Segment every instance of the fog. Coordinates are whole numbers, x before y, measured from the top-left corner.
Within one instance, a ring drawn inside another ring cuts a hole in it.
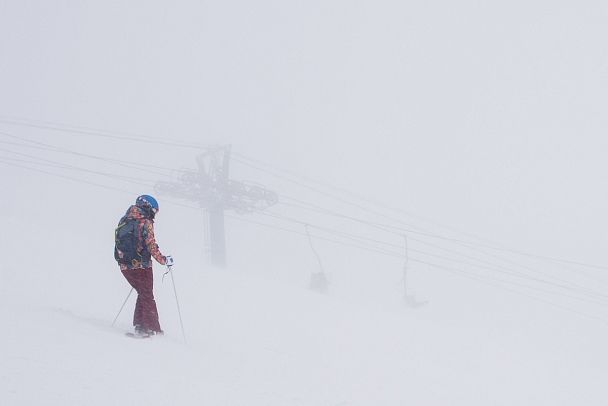
[[[126,2],[4,1],[0,5],[0,163],[3,169],[0,214],[4,227],[2,276],[5,365],[0,385],[14,405],[41,401],[25,394],[42,388],[22,377],[34,373],[33,360],[52,371],[62,360],[44,358],[45,349],[21,340],[21,327],[34,320],[59,337],[59,330],[97,329],[74,337],[76,352],[58,345],[64,338],[48,339],[48,349],[71,359],[89,355],[102,364],[99,380],[115,371],[110,361],[91,353],[80,340],[92,340],[122,354],[134,351],[152,361],[160,351],[175,357],[175,362],[162,358],[163,367],[191,376],[202,388],[215,387],[212,404],[356,405],[361,404],[570,404],[582,396],[587,404],[604,404],[607,367],[606,269],[608,149],[607,6],[599,2],[555,3],[535,1],[506,3],[381,1],[369,2]],[[174,255],[177,287],[183,301],[189,338],[184,345],[170,285],[160,265],[155,269],[157,299],[167,337],[142,350],[120,336],[129,326],[132,303],[127,304],[117,326],[109,327],[129,290],[112,257],[114,227],[137,195],[153,194],[162,206],[154,227],[162,253]],[[197,157],[213,146],[232,146],[229,179],[254,183],[277,193],[278,204],[249,214],[225,210],[227,268],[219,270],[207,262],[204,211],[196,202],[155,193],[155,182],[175,180],[179,169],[197,170]],[[64,365],[52,384],[76,381],[75,404],[98,390]],[[156,374],[133,393],[119,389],[119,404],[163,382]],[[330,281],[326,295],[308,289],[312,273],[323,272]],[[204,392],[191,391],[184,382],[181,404],[197,404]],[[73,315],[60,329],[44,315],[49,311]],[[59,393],[50,391],[49,404],[66,404]],[[522,389],[521,383],[535,378],[537,385]],[[200,372],[192,360],[210,363]],[[310,363],[309,352],[325,365]],[[407,369],[393,360],[409,359]],[[127,354],[116,366],[130,365]],[[257,375],[255,365],[263,364],[264,374]]]

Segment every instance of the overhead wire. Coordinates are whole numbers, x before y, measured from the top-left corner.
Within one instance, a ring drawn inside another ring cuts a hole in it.
[[[203,148],[212,147],[208,144],[187,142],[177,142],[164,138],[157,138],[131,133],[118,133],[122,136],[113,135],[105,130],[80,129],[64,125],[12,117],[0,116],[0,122],[8,124],[33,127],[42,129],[76,133],[107,138],[117,138],[132,141],[154,143],[172,146]],[[442,236],[432,233],[421,231],[408,230],[408,232],[465,244],[529,256],[547,260],[600,269],[608,269],[606,266],[601,266],[528,253],[516,250],[503,248],[493,245],[482,244]],[[243,160],[232,159],[236,161],[272,175],[325,195],[337,198],[344,203],[354,205],[349,200],[339,198],[283,176],[243,161],[248,160],[259,164],[277,168],[283,173],[289,173],[295,176],[302,177],[302,176],[274,165],[261,161],[233,151],[232,155],[239,157]],[[409,215],[398,208],[358,196],[350,192],[341,190],[314,180],[307,180],[335,190],[340,190],[344,193],[373,204]],[[390,220],[417,228],[400,220],[385,216]],[[355,204],[355,206],[379,215],[385,215]],[[0,133],[6,135],[11,135],[4,133]]]
[[[529,271],[541,274],[550,278],[563,282],[570,283],[554,275],[531,268],[506,259],[493,254],[488,253],[477,248],[479,244],[468,244],[460,240],[450,239],[445,238],[418,232],[410,229],[402,228],[398,228],[388,225],[364,220],[343,214],[320,208],[317,206],[305,207],[282,202],[281,204],[285,206],[295,207],[307,210],[311,210],[323,214],[344,219],[348,219],[371,227],[380,230],[400,236],[407,234],[420,234],[434,237],[449,241],[457,244],[464,245],[468,248],[481,254],[510,264],[514,266],[521,267]],[[427,242],[420,239],[412,238],[412,240],[424,244],[462,256],[472,259],[474,258],[463,253],[447,249],[438,245]],[[595,278],[583,273],[583,276],[603,282],[608,283],[600,278]],[[302,203],[301,201],[281,195],[284,198]],[[480,259],[474,259],[478,261],[488,263]]]
[[[211,144],[187,142],[177,142],[172,139],[153,137],[131,133],[113,132],[105,130],[83,128],[48,122],[17,117],[0,116],[0,123],[50,130],[101,137],[150,143],[171,146],[203,148],[210,148]],[[331,194],[317,190],[302,183],[254,165],[244,160],[267,166],[274,167],[282,172],[303,178],[310,182],[316,183],[333,190],[338,190],[348,195],[372,204],[415,217],[422,218],[389,205],[371,200],[317,181],[305,178],[300,175],[277,166],[247,156],[233,151],[232,155],[242,158],[241,160],[233,158],[233,160],[273,175],[301,186],[329,196],[336,197]],[[486,245],[445,237],[431,233],[424,233],[428,236],[460,242],[464,244],[477,245],[485,248],[499,250],[548,260],[601,269],[608,269],[608,267],[589,264],[529,253],[516,250],[502,248],[495,245]],[[353,205],[350,201],[335,197],[344,203]],[[388,219],[407,225],[400,220],[388,217]],[[354,205],[367,211],[371,210],[359,205]],[[384,216],[384,213],[370,212]],[[425,221],[432,222],[431,220],[425,219]],[[440,225],[444,227],[449,228],[448,226]],[[455,230],[461,233],[463,231]]]
[[[22,164],[29,164],[39,166],[43,166],[53,168],[62,169],[66,169],[75,171],[83,173],[88,173],[107,177],[115,179],[129,182],[141,185],[150,180],[145,179],[126,176],[110,174],[98,171],[75,167],[70,165],[66,165],[54,163],[37,162],[14,158],[0,157],[0,161],[5,162],[7,161],[18,162]],[[31,167],[23,167],[28,169]]]
[[[489,283],[487,280],[514,285],[544,293],[584,302],[603,306],[607,306],[608,304],[595,300],[591,300],[537,287],[506,280],[457,269],[411,257],[411,261],[448,271],[494,286],[523,295],[529,298],[577,313],[600,321],[607,322],[606,320],[592,316],[587,313],[578,311],[568,307],[559,305],[549,301],[541,299],[505,288],[499,285]],[[399,258],[408,258],[403,254],[390,253],[383,250],[382,252],[372,249],[367,249],[359,246],[316,236],[312,237],[325,241],[328,241],[369,251],[382,253]],[[558,288],[565,289],[577,293],[593,297],[602,296],[606,296],[601,294],[591,294],[588,292],[574,290],[568,287],[544,281],[537,278],[529,278],[538,282],[543,282]],[[477,279],[475,277],[486,279],[486,281]],[[474,264],[464,263],[466,265],[470,265],[479,266]],[[297,234],[303,234],[305,233],[295,232]],[[487,267],[482,268],[493,270]],[[437,257],[436,255],[430,254],[431,255]],[[414,250],[411,252],[418,252]]]
[[[478,268],[501,273],[545,284],[585,295],[596,297],[603,297],[608,298],[608,295],[603,294],[581,286],[539,271],[529,268],[530,271],[539,273],[562,282],[562,284],[558,284],[522,273],[499,265],[493,264],[468,256],[468,258],[478,262],[482,262],[490,266],[485,266],[440,255],[414,249],[410,249],[411,252],[425,255]],[[342,232],[325,227],[319,226],[283,216],[275,215],[270,215],[267,213],[260,213],[260,215],[269,216],[286,220],[327,232],[336,235],[338,235],[345,239],[358,242],[373,247],[376,251],[380,249],[387,254],[392,256],[403,257],[403,255],[370,244],[371,242],[395,248],[401,248],[401,246],[370,238]],[[464,254],[451,251],[453,253],[459,255],[464,255]],[[443,247],[434,246],[438,248]]]
[[[407,233],[416,233],[415,231],[404,229],[388,229],[390,226],[378,223],[365,221],[360,219],[327,210],[319,210],[317,206],[310,208],[282,203],[285,205],[313,210],[317,212],[355,221],[377,229],[386,231],[393,234],[401,236]],[[534,273],[537,273],[550,278],[579,288],[580,289],[589,291],[589,290],[546,272],[526,266],[480,250],[474,247],[468,247],[468,248],[481,254],[501,261],[517,267],[520,267]],[[462,256],[506,270],[507,268],[502,267],[477,258],[472,257],[463,253],[447,249],[434,244],[429,243],[419,239],[412,238],[412,240],[440,249],[450,252],[456,255]],[[526,277],[532,280],[541,280],[538,278],[533,278],[529,276],[524,276],[520,273],[513,273],[516,275],[522,277]],[[289,198],[291,200],[297,201],[298,200]],[[454,241],[455,243],[459,243],[459,241]],[[477,266],[475,264],[470,265]]]
[[[115,160],[109,160],[105,158],[83,154],[63,148],[58,148],[42,143],[37,143],[35,144],[39,144],[51,150],[57,150],[63,152],[84,156],[111,162],[116,163],[120,165],[128,167],[133,168],[131,165],[127,165],[122,162],[119,162]],[[365,221],[361,221],[357,219],[332,212],[328,210],[318,210],[320,209],[317,205],[312,207],[316,207],[319,212],[324,212],[324,213],[351,219],[359,221],[369,225],[373,225],[369,222]],[[96,171],[88,171],[91,173],[95,173],[116,178],[124,179],[124,177],[118,177]],[[7,135],[11,137],[24,140],[23,138],[4,133],[0,133],[0,134]],[[553,275],[545,274],[545,275],[555,279]],[[412,232],[412,230],[399,230],[403,232],[406,231]],[[539,272],[535,270],[529,269],[534,272]],[[377,226],[377,228],[385,228],[383,227]],[[458,253],[459,256],[463,254]],[[519,266],[521,265],[515,264],[513,264]],[[499,259],[503,258],[496,258]]]
[[[300,182],[295,181],[275,172],[261,168],[258,166],[236,159],[234,160],[265,173],[270,174],[280,179],[286,180],[292,183],[307,189],[326,196],[335,198],[342,202],[367,211],[374,214],[379,214],[389,220],[411,227],[407,232],[444,240],[484,248],[518,254],[523,256],[534,257],[542,259],[600,269],[604,269],[608,270],[608,266],[602,266],[546,256],[528,253],[518,250],[501,247],[495,244],[494,245],[478,243],[439,235],[435,233],[430,233],[420,228],[386,215],[368,209],[363,206],[355,204],[345,199],[336,197],[334,194],[325,192]],[[354,194],[343,192],[358,198],[370,203],[393,210],[402,212],[408,214],[397,208],[362,198]],[[272,166],[271,164],[266,164],[261,161],[246,157],[245,155],[233,153],[236,155],[245,159],[251,160],[257,163]],[[468,234],[459,230],[454,230],[462,234]],[[281,173],[289,172],[281,168]],[[396,227],[401,232],[404,227]],[[319,182],[315,182],[327,187],[330,187]],[[384,227],[389,228],[394,226],[385,225]],[[450,229],[450,227],[440,225],[445,228]],[[333,191],[338,189],[332,187]],[[337,214],[339,217],[344,215]]]
[[[0,135],[4,135],[12,138],[17,139],[35,144],[36,145],[31,145],[15,143],[11,143],[6,141],[0,141],[0,143],[21,146],[29,148],[35,148],[68,154],[97,160],[109,163],[111,163],[128,168],[142,171],[145,170],[149,172],[164,176],[167,174],[163,173],[157,172],[152,172],[148,169],[138,168],[138,166],[143,167],[168,170],[172,170],[154,165],[144,164],[127,164],[121,160],[82,153],[65,148],[56,147],[48,144],[27,139],[27,138],[17,136],[4,132],[0,132]]]
[[[130,133],[113,132],[102,130],[70,126],[63,124],[58,124],[20,118],[7,118],[5,115],[4,118],[0,118],[0,123],[10,124],[18,126],[57,131],[61,132],[114,139],[126,141],[135,141],[144,143],[168,146],[177,146],[189,148],[207,148],[212,146],[208,144],[188,142],[177,142],[172,139],[153,137]]]
[[[315,238],[319,238],[323,240],[346,245],[352,246],[359,249],[367,249],[373,252],[377,252],[382,254],[395,256],[403,258],[405,256],[383,249],[377,249],[377,247],[372,248],[371,250],[367,248],[352,244],[345,243],[329,239],[322,237],[315,236]],[[40,145],[44,146],[47,150],[55,152],[62,150],[67,153],[74,153],[77,155],[84,157],[104,160],[105,162],[120,163],[118,162],[112,162],[116,160],[111,160],[101,157],[97,157],[86,154],[81,154],[77,152],[67,150],[52,146],[47,144],[39,143]],[[361,245],[361,236],[350,235],[334,230],[323,229],[323,227],[319,227],[320,230],[332,233],[332,230],[335,235],[341,235],[341,239],[346,236]],[[43,171],[37,170],[38,172],[49,173],[49,174],[82,182],[91,184],[109,189],[129,193],[123,189],[114,188],[103,185],[81,180]],[[470,244],[470,242],[449,238],[441,237],[443,236],[437,236],[431,233],[424,233],[419,231],[418,234],[430,236],[436,238],[440,238],[446,241],[457,242],[464,244]],[[319,206],[312,205],[305,202],[300,201],[300,202],[309,206],[309,209],[317,210],[326,214],[331,214],[331,211],[323,208]],[[526,254],[513,250],[506,250],[501,248],[477,244],[476,242],[471,244],[476,246],[481,246],[485,248],[498,249],[505,251],[519,254],[526,255]],[[585,266],[590,266],[602,269],[608,269],[608,268],[583,264],[577,262],[571,261],[562,261],[565,262]],[[258,224],[275,228],[280,229],[284,231],[294,232],[293,230],[278,227],[257,222]],[[558,261],[560,260],[554,258],[531,255],[532,256],[550,260],[554,260]],[[412,233],[417,232],[413,230],[405,230],[394,227],[396,231],[397,230],[402,231],[406,231]],[[112,177],[120,179],[114,175],[100,173],[96,173]],[[32,168],[26,167],[22,165],[17,165],[13,164],[12,165],[27,168],[25,169],[36,170]],[[379,243],[386,246],[386,243],[381,241],[374,241],[374,243]],[[465,265],[470,265],[479,266],[479,265],[467,263],[461,260]],[[422,263],[426,263],[417,259],[412,259],[412,261],[416,261]],[[479,277],[486,278],[489,278],[485,276],[475,274]],[[5,135],[11,137],[11,134],[1,133],[0,134]],[[78,170],[78,168],[72,166],[73,167],[68,169]],[[369,226],[371,222],[363,221],[363,223],[367,223]],[[437,255],[433,254],[427,254],[432,256],[439,257]],[[452,258],[442,258],[449,260],[455,260]],[[495,271],[497,270],[486,267],[487,269]],[[306,235],[300,232],[296,232],[297,234]],[[437,264],[433,265],[429,264],[430,266],[434,266],[439,267]],[[25,141],[32,142],[34,141],[25,139]],[[240,220],[242,218],[236,217],[232,217]],[[564,288],[555,284],[553,284],[557,287]],[[3,161],[3,163],[11,165],[11,164]],[[193,207],[184,205],[183,206],[192,208]],[[21,137],[12,136],[18,139]],[[391,226],[385,225],[386,227],[391,228]],[[40,159],[39,157],[33,157],[36,159]],[[455,253],[458,255],[462,255],[461,253]],[[479,259],[472,259],[476,261],[479,261]],[[364,207],[360,206],[358,207],[365,209]],[[499,258],[495,258],[498,259],[503,260],[505,259]],[[268,213],[264,213],[264,215],[268,215]],[[345,218],[349,216],[341,216]],[[513,264],[513,265],[521,266],[517,264]],[[556,294],[554,291],[550,293]],[[364,243],[364,245],[369,243],[362,242]],[[169,168],[162,168],[166,170]],[[407,224],[400,221],[400,223]],[[583,299],[579,298],[579,300],[585,300]],[[93,135],[99,135],[97,134],[90,134]],[[485,255],[488,254],[481,252]],[[377,227],[381,229],[383,227]],[[531,287],[523,285],[525,287]],[[393,232],[396,234],[398,232]],[[291,199],[295,201],[295,199]],[[423,242],[427,244],[427,242]]]
[[[551,258],[535,255],[528,255],[521,251],[471,242],[437,235],[437,234],[412,230],[406,230],[385,225],[379,227],[376,223],[376,228],[385,229],[393,228],[400,233],[408,232],[440,239],[445,241],[449,241],[472,249],[480,254],[508,263],[511,265],[524,268],[531,272],[545,276],[560,282],[559,284],[543,280],[543,279],[524,275],[520,273],[514,273],[506,268],[498,266],[509,273],[517,276],[524,277],[532,281],[536,280],[553,286],[570,290],[582,294],[603,297],[606,295],[581,286],[577,284],[558,277],[553,273],[544,272],[489,253],[473,247],[489,248],[508,253],[514,253],[532,258],[547,259]],[[334,215],[335,217],[348,218],[343,214],[331,213],[330,211],[309,206],[305,207],[300,206],[300,208],[316,211],[320,213]],[[608,267],[586,264],[554,258],[557,262],[574,263],[599,269],[608,269]],[[271,174],[281,179],[286,179],[286,177],[260,168],[249,164],[247,165]],[[592,279],[599,279],[577,270],[568,270]],[[318,190],[309,186],[305,186],[310,190],[312,190],[327,196],[333,197],[333,195]],[[456,259],[450,258],[443,259],[454,261]],[[485,268],[496,271],[495,268]],[[301,185],[300,182],[291,182]],[[289,205],[283,202],[280,203],[283,205]],[[473,259],[477,262],[481,259]],[[455,253],[458,255],[464,255],[460,253]],[[344,198],[339,200],[344,202]],[[297,205],[291,205],[293,208]],[[366,223],[371,226],[369,222]]]
[[[1,134],[11,137],[31,142],[41,145],[52,150],[56,150],[64,152],[93,158],[102,160],[108,162],[112,162],[116,163],[120,165],[125,165],[124,163],[119,161],[80,153],[63,148],[59,148],[46,144],[33,141],[5,133],[0,133]],[[398,230],[402,232],[406,231],[410,233],[418,233],[438,238],[443,238],[434,234],[425,233],[421,233],[413,230]],[[332,213],[328,210],[324,210],[325,213],[334,215],[346,218],[346,216],[335,213]],[[448,239],[452,241],[456,241],[467,244],[471,243],[462,240]],[[367,221],[362,221],[367,224],[371,226],[371,222]],[[380,228],[385,228],[389,226],[384,225],[382,226],[376,226]],[[349,202],[341,198],[340,200],[347,203]],[[497,247],[483,246],[489,248],[495,248]],[[165,176],[166,174],[157,173],[157,174]],[[92,135],[101,135],[96,133],[92,133]],[[127,167],[133,168],[131,165],[127,165]],[[46,128],[51,126],[42,126]],[[166,170],[169,168],[161,168]],[[317,206],[317,210],[319,209]]]
[[[431,266],[438,269],[442,269],[446,271],[456,273],[463,277],[471,279],[476,281],[482,283],[493,286],[500,289],[540,302],[572,312],[604,323],[608,323],[608,320],[588,314],[588,313],[576,310],[569,307],[565,306],[546,300],[536,297],[511,289],[509,289],[499,285],[478,279],[474,276],[468,275],[461,271],[451,269],[440,265],[432,264],[421,261],[415,261],[417,262]],[[602,306],[604,304],[598,303]]]
[[[577,285],[551,274],[534,269],[488,253],[477,249],[476,251],[480,253],[511,264],[515,266],[522,267],[532,272],[539,273],[545,276],[559,281],[568,285],[576,287],[577,289],[558,284],[545,281],[539,278],[535,278],[518,273],[515,274],[533,280],[539,281],[563,288],[572,289],[580,293],[603,296],[605,295],[595,292]],[[453,242],[481,247],[494,249],[506,252],[516,253],[516,254],[544,259],[550,259],[550,257],[535,255],[529,255],[522,251],[507,249],[500,247],[492,246],[485,244],[473,243],[469,241],[465,241],[452,238],[448,238],[431,233],[399,229],[399,233],[407,232],[412,233],[416,233]],[[332,194],[330,194],[317,190],[317,189],[292,180],[268,170],[263,169],[249,163],[244,163],[249,166],[273,175],[281,179],[284,179],[301,186],[327,196],[336,197]],[[316,211],[320,213],[333,215],[337,217],[345,218],[349,217],[342,214],[332,213],[325,209],[321,209],[313,207],[299,207],[302,208]],[[608,269],[607,267],[603,267],[587,264],[583,264],[579,262],[569,261],[553,258],[553,260],[593,267],[601,269]],[[385,225],[382,227],[376,227],[385,229],[389,227]],[[449,260],[455,260],[452,258],[443,258]],[[489,269],[496,271],[496,269],[485,267]],[[344,198],[338,200],[345,202]],[[281,203],[285,206],[290,204]],[[262,163],[260,160],[255,162]],[[359,204],[354,206],[361,207]],[[462,255],[460,252],[455,254]],[[501,267],[503,270],[508,268]],[[368,221],[366,224],[371,225]],[[473,260],[479,261],[478,258]],[[513,274],[510,270],[509,274]],[[469,264],[476,266],[476,264]],[[296,205],[290,205],[293,207]],[[372,213],[378,213],[374,211]]]
[[[402,259],[405,255],[397,253],[368,244],[368,247],[347,243],[318,236],[315,236],[315,238],[325,241],[336,243],[359,249],[397,257]],[[384,242],[350,234],[341,232],[324,227],[316,226],[311,226],[323,231],[333,233],[342,237],[361,244],[361,239],[387,245]],[[412,252],[423,254],[464,264],[489,270],[495,270],[495,269],[461,261],[417,250],[412,250]],[[104,175],[118,179],[124,180],[124,177],[116,176],[95,171],[90,171],[68,165],[57,165],[61,167]],[[68,179],[75,180],[90,184],[97,186],[105,186],[88,181],[84,181],[74,178],[47,172],[48,171],[38,171]],[[106,187],[108,189],[128,192],[122,189]],[[529,279],[547,283],[548,282],[533,278],[527,278]],[[32,169],[31,168],[13,164],[14,166]],[[238,217],[228,216],[240,220],[242,219]],[[553,285],[562,288],[566,287],[554,284]],[[273,227],[286,231],[284,228]],[[285,217],[273,216],[275,217],[285,219]],[[6,162],[0,159],[0,162]],[[367,243],[363,242],[364,246]],[[389,244],[398,247],[397,245]],[[413,259],[416,261],[421,262],[421,261]],[[298,234],[305,234],[298,232]],[[253,222],[259,224],[259,222]],[[517,275],[523,277],[523,275]]]

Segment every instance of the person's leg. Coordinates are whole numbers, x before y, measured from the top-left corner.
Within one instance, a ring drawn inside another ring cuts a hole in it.
[[[136,326],[140,325],[143,330],[144,319],[143,321],[143,306],[141,294],[142,278],[140,270],[136,269],[130,269],[122,272],[124,276],[132,287],[133,287],[138,294],[135,307],[133,319],[133,325]]]
[[[138,301],[140,301],[140,308],[142,324],[145,331],[152,331],[156,333],[161,332],[158,313],[153,291],[153,272],[151,268],[138,270],[139,290]]]

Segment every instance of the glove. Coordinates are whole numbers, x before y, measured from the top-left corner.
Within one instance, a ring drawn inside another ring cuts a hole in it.
[[[169,255],[169,256],[164,257],[166,258],[165,263],[166,266],[171,267],[174,263],[172,256]]]

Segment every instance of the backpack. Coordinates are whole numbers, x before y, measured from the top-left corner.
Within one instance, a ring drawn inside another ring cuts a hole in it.
[[[115,248],[114,252],[115,260],[120,264],[133,265],[137,262],[142,262],[146,260],[150,260],[150,255],[144,256],[138,251],[139,239],[139,231],[137,225],[137,219],[129,218],[123,218],[115,230]]]

